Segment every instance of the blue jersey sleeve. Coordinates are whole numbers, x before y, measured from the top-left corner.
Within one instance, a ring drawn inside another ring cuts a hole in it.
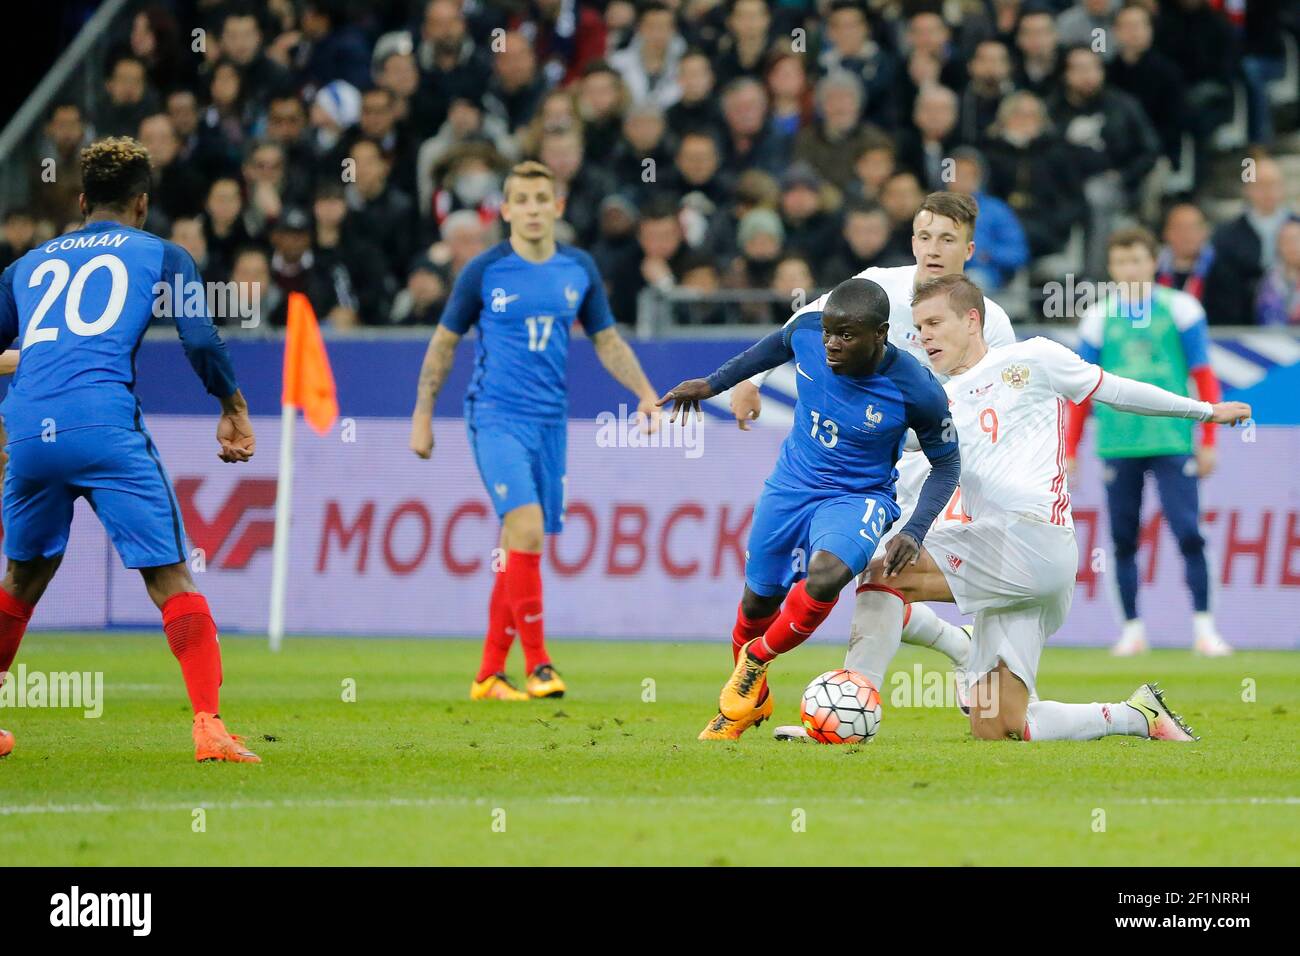
[[[931,464],[931,470],[920,490],[912,517],[902,530],[919,542],[923,541],[930,526],[956,490],[960,477],[960,455],[956,430],[950,414],[947,395],[929,370],[922,369],[923,375],[905,395],[908,426],[916,433],[921,447]]]
[[[466,265],[454,282],[452,291],[438,321],[441,326],[459,335],[464,335],[478,322],[483,305],[482,300],[482,279],[487,264],[482,254]]]
[[[8,349],[19,337],[17,304],[13,292],[13,273],[16,262],[4,270],[0,277],[0,350]]]
[[[586,333],[590,337],[615,324],[602,278],[594,261],[588,253],[576,249],[577,259],[586,272],[589,282],[588,288],[578,313],[578,317]]]
[[[208,312],[206,296],[186,296],[171,305],[179,335],[188,360],[208,392],[219,399],[229,397],[238,389],[233,366],[226,348]],[[197,267],[189,252],[170,242],[164,242],[162,273],[164,277],[181,276],[181,288],[192,288],[191,283],[202,284]]]
[[[754,375],[783,364],[794,357],[791,335],[798,323],[788,323],[785,327],[769,334],[748,349],[724,363],[720,368],[706,379],[715,394],[720,394]]]
[[[1188,370],[1210,365],[1208,325],[1203,318],[1180,331],[1179,336],[1186,359]]]

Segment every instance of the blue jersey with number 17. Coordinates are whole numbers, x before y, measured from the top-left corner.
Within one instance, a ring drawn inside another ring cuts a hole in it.
[[[110,221],[97,221],[31,249],[0,274],[0,351],[18,342],[21,359],[1,409],[10,441],[90,426],[140,427],[138,402],[134,393],[136,351],[156,312],[174,317],[188,358],[210,393],[224,399],[236,390],[233,366],[208,314],[207,301],[194,261],[182,248],[151,234]]]
[[[535,264],[516,253],[508,240],[502,242],[471,260],[457,278],[439,324],[461,336],[476,324],[479,331],[474,372],[466,397],[466,411],[471,417],[477,412],[505,413],[510,416],[552,421],[563,419],[567,412],[566,368],[571,325],[578,320],[589,337],[615,323],[602,282],[590,254],[562,243],[547,261]]]
[[[781,487],[842,493],[884,492],[892,496],[897,475],[896,467],[909,428],[915,431],[922,449],[931,460],[957,452],[957,436],[950,424],[947,395],[931,372],[912,356],[889,343],[875,374],[859,377],[836,374],[826,363],[820,311],[799,314],[783,331],[787,349],[795,362],[798,395],[793,426],[768,483]]]

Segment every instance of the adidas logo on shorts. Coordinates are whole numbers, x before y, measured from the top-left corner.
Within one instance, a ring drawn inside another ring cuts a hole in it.
[[[961,558],[952,554],[947,554],[947,562],[951,570],[955,572],[958,570],[963,562]]]

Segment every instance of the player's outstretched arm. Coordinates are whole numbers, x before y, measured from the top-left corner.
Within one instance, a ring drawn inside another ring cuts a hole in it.
[[[670,402],[675,402],[670,422],[676,421],[681,413],[681,425],[685,425],[691,411],[695,412],[697,420],[702,420],[701,401],[724,392],[756,374],[776,367],[793,358],[793,352],[787,337],[787,329],[783,328],[768,335],[743,352],[729,360],[706,379],[687,380],[668,392],[654,404],[661,407]]]
[[[1093,399],[1123,411],[1143,415],[1192,419],[1198,421],[1234,426],[1249,419],[1252,413],[1250,404],[1234,401],[1211,403],[1177,395],[1156,386],[1109,373],[1103,373]]]
[[[597,332],[591,337],[598,359],[613,378],[636,395],[638,399],[638,415],[643,417],[643,429],[651,433],[658,429],[659,408],[656,399],[656,394],[633,351],[617,329],[611,326]]]
[[[420,371],[415,408],[412,417],[410,448],[421,459],[430,459],[434,446],[434,438],[432,424],[434,405],[452,365],[456,347],[462,336],[439,324],[432,336]]]
[[[255,452],[255,439],[246,401],[240,390],[236,389],[229,395],[221,398],[222,412],[217,431],[217,438],[221,447],[219,454],[221,460],[230,463],[249,461]]]

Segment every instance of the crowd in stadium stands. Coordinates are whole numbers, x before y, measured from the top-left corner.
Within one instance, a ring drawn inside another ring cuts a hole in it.
[[[981,207],[971,275],[994,294],[1034,260],[1062,252],[1072,235],[1082,235],[1084,274],[1103,279],[1106,234],[1123,218],[1149,209],[1154,175],[1185,162],[1185,133],[1204,157],[1213,131],[1231,115],[1234,81],[1248,91],[1250,143],[1267,148],[1274,136],[1266,86],[1283,71],[1282,4],[1265,0],[952,0],[946,3],[837,0],[466,0],[298,0],[249,5],[201,0],[180,18],[165,3],[142,7],[108,60],[102,97],[92,110],[64,101],[50,109],[32,167],[30,203],[5,215],[0,260],[6,263],[42,238],[78,224],[76,154],[93,136],[132,134],[147,145],[157,169],[148,228],[188,248],[207,280],[261,281],[265,314],[282,323],[287,292],[302,290],[334,328],[434,323],[463,264],[504,235],[498,215],[504,174],[515,161],[536,157],[553,169],[567,205],[561,238],[591,250],[608,284],[616,317],[633,323],[641,289],[823,289],[869,266],[908,263],[911,217],[926,191],[949,188],[973,193]],[[1165,213],[1160,278],[1203,299],[1212,323],[1300,324],[1300,225],[1285,204],[1281,170],[1261,152],[1255,181],[1244,184],[1244,214],[1212,232],[1195,204],[1177,204]],[[678,310],[681,322],[704,324],[775,317],[768,307],[691,303]],[[41,176],[47,158],[55,159],[56,181]]]

